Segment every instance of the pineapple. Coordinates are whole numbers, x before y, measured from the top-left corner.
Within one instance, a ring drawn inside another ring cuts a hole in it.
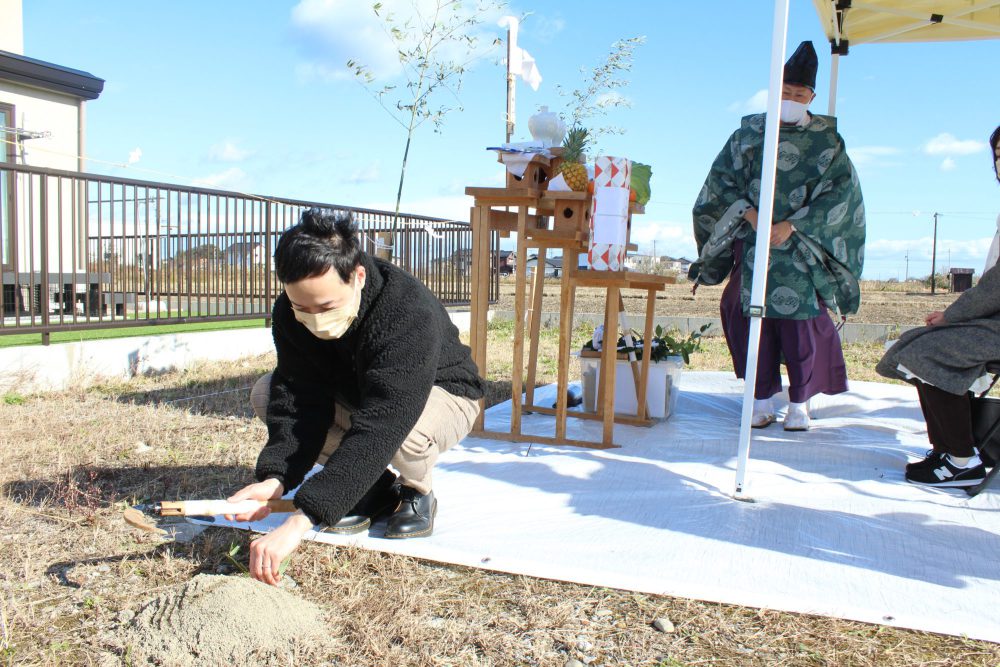
[[[569,187],[574,191],[582,192],[587,189],[588,179],[584,153],[589,139],[587,130],[579,126],[575,126],[567,132],[563,145],[563,162],[560,168],[560,172]]]

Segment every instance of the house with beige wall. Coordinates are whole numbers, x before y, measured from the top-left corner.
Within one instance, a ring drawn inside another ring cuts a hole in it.
[[[81,290],[74,283],[89,284],[96,281],[87,275],[86,238],[83,212],[87,205],[87,189],[68,180],[48,179],[36,174],[20,173],[2,169],[3,163],[78,172],[82,171],[85,152],[85,103],[98,98],[104,87],[103,80],[83,71],[33,58],[24,54],[22,1],[18,0],[0,0],[0,168],[0,262],[3,272],[3,310],[6,315],[23,308],[27,293],[41,284],[54,283],[44,272],[53,273],[52,267],[59,267],[52,294],[62,294],[67,286],[74,292]]]

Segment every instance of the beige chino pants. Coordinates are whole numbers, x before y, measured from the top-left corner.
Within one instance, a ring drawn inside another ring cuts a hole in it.
[[[401,483],[425,494],[432,490],[432,469],[439,455],[461,441],[471,430],[480,410],[478,401],[451,394],[435,385],[416,424],[391,460],[391,464],[399,474]],[[316,462],[322,466],[338,447],[345,433],[351,426],[351,409],[336,401],[334,422],[327,435],[325,444]],[[256,382],[251,392],[251,405],[258,418],[265,422],[272,374],[268,373]]]

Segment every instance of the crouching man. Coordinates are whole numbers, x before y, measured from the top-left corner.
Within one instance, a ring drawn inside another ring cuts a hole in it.
[[[279,565],[299,544],[303,535],[315,525],[333,533],[348,534],[364,531],[378,518],[388,515],[385,538],[425,537],[432,533],[437,504],[433,493],[431,471],[439,454],[466,437],[478,415],[484,383],[443,306],[424,285],[403,270],[362,252],[357,229],[348,215],[310,209],[280,239],[274,255],[276,275],[286,287],[273,306],[272,325],[277,357],[276,370],[257,381],[250,398],[255,411],[267,424],[269,438],[256,463],[256,482],[235,493],[230,500],[277,498],[301,484],[293,500],[298,509],[279,528],[253,542],[250,551],[250,573],[255,579],[277,584]],[[239,521],[262,520],[269,512],[266,508],[236,517]],[[318,462],[323,468],[303,483],[306,473]]]

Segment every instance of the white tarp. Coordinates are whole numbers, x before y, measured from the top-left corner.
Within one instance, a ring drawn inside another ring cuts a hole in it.
[[[777,423],[754,436],[753,503],[731,499],[743,383],[722,372],[685,372],[677,415],[653,428],[616,426],[616,441],[624,447],[607,451],[536,445],[520,444],[470,438],[442,457],[434,473],[440,508],[433,537],[407,540],[320,535],[320,539],[450,563],[606,587],[822,615],[1000,641],[1000,566],[1000,487],[970,498],[962,491],[913,486],[902,479],[907,458],[921,457],[928,444],[914,389],[907,386],[852,381],[849,393],[815,398],[813,431],[786,434]],[[569,437],[600,438],[601,423],[571,419]],[[524,431],[552,435],[552,417],[524,415]],[[509,402],[488,411],[488,428],[502,430],[509,422]],[[553,400],[553,387],[535,393],[540,404]],[[282,519],[279,515],[253,528],[267,531]]]

